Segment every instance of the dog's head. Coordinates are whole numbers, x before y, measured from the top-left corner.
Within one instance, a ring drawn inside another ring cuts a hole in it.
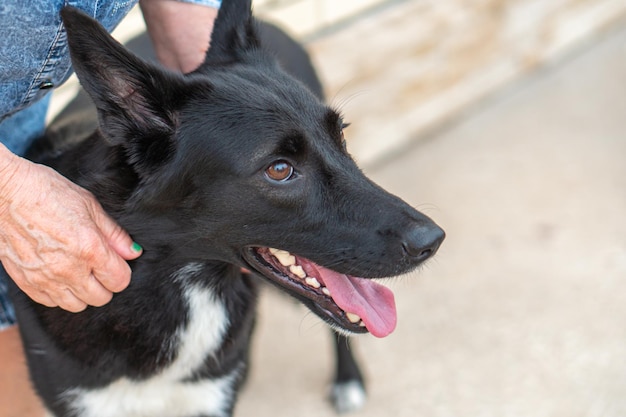
[[[332,325],[351,332],[385,336],[395,329],[396,315],[392,292],[368,278],[395,276],[412,270],[436,252],[445,234],[430,219],[366,179],[347,152],[343,132],[345,124],[341,115],[321,102],[305,86],[281,70],[274,58],[259,45],[248,1],[229,0],[220,9],[205,62],[193,73],[183,77],[140,60],[111,38],[97,23],[72,8],[63,12],[74,67],[81,82],[98,107],[100,133],[135,179],[126,201],[120,203],[117,218],[145,246],[147,255],[151,248],[169,245],[189,259],[226,262],[249,268],[291,294]],[[140,223],[124,220],[136,215],[141,217]]]

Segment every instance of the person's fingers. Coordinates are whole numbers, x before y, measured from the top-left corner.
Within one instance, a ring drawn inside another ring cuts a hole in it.
[[[14,282],[32,299],[38,303],[48,307],[59,307],[69,311],[76,312],[83,311],[88,305],[99,307],[108,303],[112,299],[113,293],[108,290],[91,274],[84,278],[79,280],[80,284],[76,284],[77,280],[66,280],[65,284],[53,283],[49,280],[39,279],[34,279],[28,280],[24,272],[7,265],[6,269],[9,274],[14,277]],[[45,285],[37,284],[38,282],[47,284]]]
[[[86,309],[88,305],[83,301],[78,298],[70,289],[65,289],[55,294],[58,306],[67,311],[76,313],[82,311]]]
[[[97,280],[93,274],[90,274],[89,276],[82,279],[80,285],[74,285],[71,289],[75,296],[82,301],[91,306],[100,307],[110,302],[113,296],[112,292],[104,287],[101,282]]]
[[[30,295],[28,296],[38,303],[48,307],[57,307],[58,305],[47,293],[40,291],[31,291],[26,294]]]
[[[56,307],[58,304],[54,301],[52,299],[45,290],[34,284],[27,277],[25,272],[15,264],[6,259],[1,263],[6,272],[20,289],[32,299],[37,302],[48,307]]]
[[[94,221],[100,230],[106,241],[115,252],[121,257],[126,260],[133,260],[140,256],[142,252],[142,247],[135,243],[125,230],[121,227],[112,219],[98,206],[94,210]]]
[[[141,249],[119,225],[105,213],[101,206],[93,198],[89,208],[98,236],[89,236],[92,245],[83,244],[83,258],[87,259],[93,275],[98,282],[107,290],[113,292],[120,292],[130,284],[131,270],[126,260],[136,259],[141,253]]]
[[[106,289],[115,293],[120,292],[126,288],[129,285],[131,276],[131,270],[128,264],[112,250],[107,250],[104,255],[100,258],[100,262],[92,267],[92,273],[96,280]]]
[[[21,289],[33,300],[38,303],[48,307],[59,307],[68,311],[75,312],[83,311],[87,307],[87,303],[81,300],[68,288],[52,290],[49,289],[43,290],[33,287],[27,285],[23,286],[19,285],[19,281],[16,280]]]

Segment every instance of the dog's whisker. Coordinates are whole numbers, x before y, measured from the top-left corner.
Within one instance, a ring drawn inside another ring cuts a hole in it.
[[[342,96],[343,91],[350,87],[350,82],[347,82],[335,92],[333,96],[329,101],[331,107],[342,113],[344,108],[353,100],[364,95],[372,93],[368,90],[361,90],[353,92],[346,96]]]
[[[437,205],[433,203],[422,203],[414,207],[418,210],[422,212],[428,213],[429,212],[441,212],[441,208]]]
[[[317,332],[324,330],[324,323],[313,313],[308,309],[303,315],[300,321],[298,328],[298,335],[305,335],[314,330]],[[303,327],[306,322],[309,322],[307,329],[303,331]]]

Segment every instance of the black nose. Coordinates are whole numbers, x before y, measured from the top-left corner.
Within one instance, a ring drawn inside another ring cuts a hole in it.
[[[438,249],[445,237],[445,233],[440,227],[430,221],[428,224],[421,224],[408,229],[405,233],[402,244],[404,250],[408,256],[419,262],[424,261],[435,253]]]

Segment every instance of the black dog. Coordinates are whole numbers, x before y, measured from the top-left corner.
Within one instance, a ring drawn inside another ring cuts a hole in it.
[[[141,416],[219,417],[232,415],[237,392],[245,377],[260,276],[296,298],[342,334],[369,332],[382,337],[394,330],[396,318],[392,292],[368,278],[395,276],[413,270],[436,251],[445,234],[428,218],[366,179],[346,152],[342,117],[279,67],[273,57],[260,46],[248,1],[226,0],[215,24],[211,47],[201,68],[184,77],[144,62],[113,40],[94,20],[69,7],[62,11],[75,71],[98,109],[99,130],[78,138],[65,128],[49,134],[33,149],[32,158],[50,166],[93,193],[112,217],[144,246],[144,254],[132,263],[132,284],[105,306],[76,314],[37,305],[14,287],[13,295],[34,385],[54,416],[108,417]],[[358,376],[358,369],[348,353],[338,377]],[[242,274],[241,267],[251,270],[254,274]],[[59,139],[59,131],[70,136]]]

